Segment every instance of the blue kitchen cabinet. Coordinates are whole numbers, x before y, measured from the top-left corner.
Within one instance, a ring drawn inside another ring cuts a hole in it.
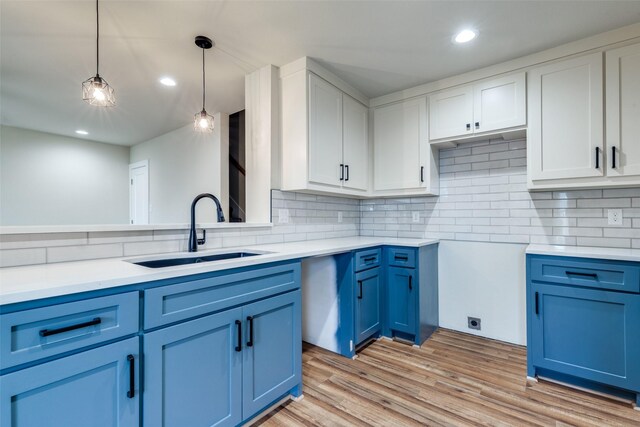
[[[411,268],[393,267],[388,267],[387,276],[387,325],[390,330],[408,335],[415,335],[417,324],[417,305],[416,274],[415,269]]]
[[[640,321],[639,265],[635,263],[537,255],[527,255],[527,301],[528,377],[550,378],[570,384],[640,401],[640,335],[638,328]]]
[[[382,295],[382,279],[379,266],[374,268],[356,273],[355,278],[355,326],[356,346],[370,338],[379,334],[382,327],[382,309],[381,305]]]
[[[237,308],[165,328],[145,335],[144,342],[145,365],[144,410],[144,425],[149,427],[162,426],[168,427],[199,426],[234,426],[241,422],[242,416],[242,341],[241,330],[242,308]]]
[[[298,397],[302,392],[302,373],[301,356],[302,352],[301,321],[301,291],[299,290],[246,305],[242,309],[244,328],[243,342],[242,387],[242,408],[243,420],[249,419],[294,389],[293,394]]]
[[[90,427],[116,426],[123,427],[133,427],[139,425],[139,406],[140,390],[138,386],[140,356],[139,351],[139,338],[135,337],[123,341],[86,351],[0,376],[0,425],[8,427],[40,427],[44,426],[59,427],[77,426]]]

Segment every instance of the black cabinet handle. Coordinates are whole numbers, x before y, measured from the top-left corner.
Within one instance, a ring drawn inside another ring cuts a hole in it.
[[[421,182],[424,182],[424,166],[421,166],[420,173],[420,178]]]
[[[408,256],[404,255],[395,255],[394,259],[400,261],[408,261]]]
[[[238,352],[242,351],[242,323],[240,320],[236,320],[235,323],[237,327],[237,346],[235,347],[235,351]]]
[[[479,129],[480,125],[480,124],[479,122],[475,122],[475,129]]]
[[[344,179],[344,164],[340,164],[340,181],[343,181]]]
[[[573,276],[586,277],[594,279],[597,279],[598,275],[595,273],[589,273],[577,272],[567,271],[564,273],[568,276]]]
[[[412,288],[412,275],[409,275],[408,280],[409,280],[408,285],[409,283],[409,289],[411,292]]]
[[[130,398],[134,398],[135,396],[135,360],[134,355],[130,354],[127,356],[127,360],[129,364],[129,389],[127,392],[127,397]]]
[[[345,170],[346,174],[345,181],[348,181],[349,179],[349,165],[345,165]]]
[[[359,292],[357,299],[362,299],[363,297],[363,290],[362,288],[363,284],[362,280],[358,280]]]
[[[66,332],[73,330],[79,329],[92,326],[97,325],[101,323],[101,317],[97,317],[89,321],[85,322],[60,328],[56,329],[44,329],[39,331],[39,335],[42,337],[45,337]]]
[[[466,124],[466,129],[467,131],[471,130],[471,124],[469,123]]]
[[[616,147],[614,146],[612,146],[612,168],[615,169],[616,167]]]
[[[369,263],[374,261],[378,258],[374,256],[372,257],[365,258],[362,260],[366,263]]]
[[[247,320],[249,323],[249,340],[247,343],[247,347],[252,347],[253,345],[254,337],[254,333],[253,322],[254,318],[252,316],[248,316],[247,319]]]
[[[598,169],[600,168],[600,147],[596,147],[596,163],[595,168]]]
[[[539,293],[537,292],[535,292],[535,314],[538,315],[539,313]]]

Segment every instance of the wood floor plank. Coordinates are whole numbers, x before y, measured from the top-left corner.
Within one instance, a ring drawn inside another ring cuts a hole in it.
[[[288,402],[273,410],[255,424],[267,427],[313,426],[383,426],[387,427],[444,426],[581,426],[588,427],[603,426],[640,427],[640,413],[629,404],[542,381],[532,384],[526,383],[526,351],[524,347],[440,328],[421,348],[387,340],[377,341],[363,349],[355,361],[308,344],[303,344],[303,378],[305,398],[299,402]]]

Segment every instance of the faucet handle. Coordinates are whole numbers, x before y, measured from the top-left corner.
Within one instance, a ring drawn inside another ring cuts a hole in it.
[[[197,239],[197,243],[198,245],[202,245],[205,244],[206,240],[206,229],[204,229],[202,230],[203,234],[201,239]]]

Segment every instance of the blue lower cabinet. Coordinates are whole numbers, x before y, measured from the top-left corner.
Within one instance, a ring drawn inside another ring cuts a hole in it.
[[[390,333],[397,332],[415,336],[417,333],[417,311],[418,307],[417,300],[417,281],[415,269],[410,268],[392,267],[388,267],[387,274],[387,291],[386,296],[387,328],[391,330]]]
[[[242,421],[242,351],[244,343],[241,334],[242,308],[231,310],[190,321],[146,334],[144,338],[145,368],[144,417],[144,425],[150,427],[162,426],[167,427],[202,426],[235,426]]]
[[[382,326],[382,309],[381,305],[382,295],[382,286],[381,269],[378,267],[355,274],[355,312],[356,344],[357,345],[374,336],[380,333]]]
[[[640,334],[637,329],[640,324],[640,295],[620,292],[612,292],[574,287],[535,283],[531,287],[532,314],[530,319],[532,339],[531,355],[534,366],[630,390],[640,390]]]
[[[301,324],[301,292],[299,290],[246,305],[242,309],[244,328],[243,332],[242,397],[242,408],[243,420],[249,419],[295,388],[293,395],[301,394],[302,371],[301,360],[302,349]]]
[[[140,361],[139,338],[135,337],[4,375],[0,377],[0,425],[8,427],[40,427],[44,426],[59,427],[79,426],[88,427],[118,426],[123,427],[134,427],[139,425],[139,407],[140,403],[139,372]]]

